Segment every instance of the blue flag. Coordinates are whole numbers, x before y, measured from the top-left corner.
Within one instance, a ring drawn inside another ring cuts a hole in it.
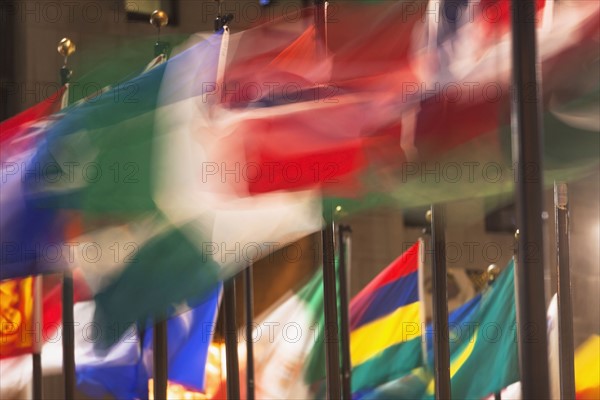
[[[94,302],[84,302],[75,304],[76,337],[77,388],[87,395],[96,398],[111,395],[119,399],[138,399],[147,398],[148,390],[148,379],[153,378],[153,328],[143,332],[143,339],[140,343],[138,331],[133,327],[123,335],[117,343],[101,354],[94,347],[94,342],[100,340],[97,336],[100,332],[91,332]],[[179,384],[194,391],[203,391],[205,383],[205,368],[209,349],[212,339],[221,291],[221,284],[201,304],[168,320],[168,377],[170,382]]]

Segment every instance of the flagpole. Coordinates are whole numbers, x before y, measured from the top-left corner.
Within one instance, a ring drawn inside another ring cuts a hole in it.
[[[324,305],[324,327],[326,354],[326,376],[327,398],[331,400],[341,398],[341,383],[339,345],[339,335],[338,318],[337,299],[334,245],[335,230],[333,220],[332,204],[326,203],[323,212],[326,225],[322,231],[322,246]],[[326,56],[327,33],[326,28],[327,0],[314,0],[314,19],[317,56],[322,58]]]
[[[562,400],[575,399],[574,354],[573,325],[570,270],[569,225],[568,190],[567,183],[554,183],[555,216],[556,228],[558,284],[557,290],[559,339],[560,393]]]
[[[340,315],[341,331],[342,367],[342,399],[352,399],[351,384],[351,365],[350,342],[349,313],[349,255],[346,242],[351,240],[351,228],[346,225],[339,225],[338,230],[339,262],[338,272],[340,288]]]
[[[253,333],[253,313],[254,309],[253,286],[253,265],[251,261],[245,271],[245,288],[246,322],[246,351],[247,355],[246,368],[246,382],[247,400],[254,400],[255,396],[254,373]]]
[[[74,314],[73,310],[74,304],[73,278],[72,271],[69,267],[63,274],[62,297],[62,343],[63,363],[64,385],[64,398],[67,400],[74,400],[75,394],[75,364],[74,341]],[[61,84],[66,87],[70,80],[72,72],[67,66],[68,57],[75,52],[76,46],[69,38],[63,38],[58,45],[58,51],[64,58],[64,65],[60,70]],[[67,98],[63,98],[63,106],[68,105],[68,88],[64,94]]]
[[[487,285],[489,286],[494,281],[495,281],[498,276],[500,272],[496,264],[491,264],[492,265],[489,265],[486,274],[487,272]],[[501,390],[500,390],[494,393],[494,400],[501,400],[502,396],[501,395]]]
[[[74,400],[75,386],[75,367],[74,344],[74,314],[73,309],[74,305],[73,296],[73,278],[72,271],[69,269],[64,272],[63,278],[62,297],[62,338],[63,364],[65,400]]]
[[[541,123],[539,115],[537,56],[535,21],[535,0],[513,0],[511,4],[512,14],[512,59],[514,98],[512,110],[512,127],[513,161],[517,166],[516,184],[517,210],[517,220],[520,231],[518,249],[518,304],[519,326],[520,369],[523,398],[549,398],[549,380],[544,283],[543,249],[542,192],[543,177]]]
[[[323,291],[324,289],[324,332],[326,352],[326,373],[327,399],[332,400],[341,398],[341,393],[339,343],[339,337],[337,303],[336,276],[334,254],[334,225],[332,219],[331,206],[326,204],[324,207],[326,224],[322,231]]]
[[[224,282],[224,296],[223,311],[225,316],[224,321],[225,335],[226,357],[227,389],[227,399],[240,399],[239,368],[237,346],[236,304],[235,295],[235,276]]]
[[[227,398],[230,399],[240,399],[240,394],[238,348],[236,314],[236,298],[235,276],[224,282],[223,305],[225,337]],[[222,15],[221,0],[217,0],[218,4],[218,14],[214,22],[214,29],[216,33],[224,29],[224,35],[229,33],[227,25],[233,18],[233,14]],[[218,82],[223,78],[224,70],[224,59],[220,59],[218,67],[217,78]],[[221,57],[226,56],[227,52],[226,48],[222,44]]]
[[[164,315],[159,317],[154,323],[153,336],[153,364],[154,368],[153,381],[153,396],[155,400],[167,400],[168,391],[168,315]],[[161,10],[155,10],[151,15],[149,22],[157,29],[157,40],[154,46],[154,57],[163,56],[166,61],[168,55],[168,44],[160,41],[160,32],[161,28],[168,25],[168,17],[167,13]]]
[[[425,242],[422,237],[418,239],[419,246],[418,257],[418,285],[419,305],[420,319],[422,330],[422,337],[421,344],[423,365],[427,365],[428,359],[428,355],[426,335],[425,336],[427,326],[426,313],[425,292],[426,294],[425,285],[424,267],[425,253]],[[430,228],[423,229],[423,234],[430,234]]]
[[[32,357],[33,377],[32,398],[41,400],[43,397],[42,369],[41,354],[43,341],[42,330],[43,319],[42,306],[42,281],[43,277],[40,275],[34,276],[34,299],[33,322],[35,331]]]
[[[154,377],[153,380],[153,391],[155,400],[167,400],[168,378],[168,342],[167,344],[168,327],[166,317],[165,315],[163,319],[154,322],[153,349]]]
[[[235,278],[233,277],[223,283],[223,307],[225,336],[225,360],[227,372],[227,399],[240,399],[240,372],[238,358],[238,350],[235,295]],[[229,29],[227,25],[233,18],[233,14],[222,15],[221,0],[217,0],[219,9],[214,28],[216,33],[223,30],[224,39],[221,45],[220,58],[217,73],[217,81],[222,81],[225,69],[225,58],[227,54],[227,39],[224,35],[228,35]]]
[[[450,360],[449,342],[447,281],[445,241],[445,206],[440,204],[431,205],[431,239],[433,246],[433,258],[432,267],[433,290],[432,294],[433,300],[433,329],[434,351],[435,399],[451,399]]]

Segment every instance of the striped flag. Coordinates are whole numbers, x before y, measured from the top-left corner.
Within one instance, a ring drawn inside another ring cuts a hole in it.
[[[418,275],[419,243],[416,243],[390,265],[353,298],[350,304],[350,343],[352,367],[352,392],[356,392],[377,386],[403,376],[422,363],[421,340],[421,320],[418,287]]]

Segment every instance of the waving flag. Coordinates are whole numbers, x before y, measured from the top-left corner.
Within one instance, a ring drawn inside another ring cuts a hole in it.
[[[356,392],[375,387],[400,377],[422,364],[421,339],[421,321],[418,288],[418,263],[419,243],[416,243],[382,272],[352,299],[350,306],[350,344],[352,367],[352,391]]]
[[[57,210],[38,208],[34,202],[27,198],[24,183],[26,176],[38,181],[50,178],[54,171],[52,167],[46,168],[33,162],[32,157],[36,148],[43,139],[44,130],[59,118],[55,113],[59,111],[62,97],[65,92],[65,86],[42,102],[5,121],[0,124],[0,159],[1,163],[0,202],[0,232],[2,252],[0,263],[0,279],[4,279],[57,271],[67,266],[66,261],[63,257],[62,239],[65,227],[61,222]]]
[[[424,8],[408,11],[406,2],[385,2],[378,5],[350,5],[339,10],[340,24],[330,24],[328,57],[315,58],[314,30],[306,28],[305,19],[273,22],[227,38],[227,32],[209,37],[155,68],[84,103],[73,105],[45,134],[28,163],[50,168],[48,178],[40,182],[28,175],[16,189],[32,208],[61,215],[41,228],[31,223],[32,241],[62,244],[64,228],[77,212],[82,222],[73,250],[96,296],[96,320],[104,326],[117,322],[122,326],[164,313],[185,300],[194,306],[223,279],[235,274],[253,259],[263,257],[273,249],[273,242],[283,245],[321,228],[321,201],[324,196],[359,198],[366,194],[386,197],[404,206],[509,191],[513,188],[500,140],[489,141],[506,123],[509,109],[506,35],[488,52],[483,39],[473,48],[458,39],[447,69],[440,68],[438,49],[422,46]],[[552,31],[541,38],[540,54],[547,77],[544,95],[559,94],[554,107],[562,124],[583,128],[576,141],[586,152],[573,159],[573,145],[561,149],[558,171],[570,176],[596,160],[598,135],[589,135],[594,118],[572,119],[571,107],[587,92],[585,106],[594,105],[595,93],[579,85],[571,92],[557,83],[562,71],[577,71],[577,63],[562,63],[560,59],[594,60],[597,4],[558,13]],[[421,173],[406,179],[407,161],[456,160],[462,173],[465,154],[499,162],[503,180],[475,184],[466,177],[456,185],[446,180],[433,184]],[[496,103],[487,102],[483,93],[455,102],[421,103],[431,97],[420,82],[447,84],[453,82],[499,82],[503,94]],[[368,20],[359,35],[347,26]],[[147,301],[129,302],[133,293],[147,295]],[[479,19],[471,27],[480,34],[486,21]],[[20,259],[17,250],[12,250],[13,261]]]
[[[28,278],[0,281],[0,358],[10,357],[26,353],[31,353],[36,339],[32,331],[34,327],[33,320],[33,277]]]
[[[457,346],[452,350],[450,364],[450,372],[452,391],[452,396],[458,398],[483,398],[519,380],[519,368],[516,338],[516,316],[514,282],[514,263],[512,260],[507,267],[491,285],[483,292],[476,310],[457,324],[458,329]],[[434,396],[434,385],[433,380],[427,388],[426,397]]]
[[[138,329],[134,325],[126,327],[124,335],[115,327],[107,331],[100,330],[93,320],[95,305],[91,299],[89,289],[78,270],[74,270],[74,302],[76,377],[77,388],[89,396],[100,397],[111,395],[121,399],[135,399],[146,398],[148,391],[148,381],[152,376],[152,328],[147,329],[142,341]],[[180,315],[168,321],[169,381],[178,384],[195,391],[203,391],[205,384],[205,370],[208,348],[211,342],[221,289],[219,288],[208,296],[207,300],[195,308],[183,307]],[[44,316],[42,338],[37,338],[45,341],[42,354],[43,370],[44,374],[54,374],[61,371],[62,366],[60,333],[61,315],[61,288],[58,284],[44,296],[43,309]],[[3,358],[0,364],[3,378],[0,383],[3,396],[23,389],[31,379],[31,362],[29,356],[11,357],[17,353],[11,353],[9,358]],[[94,345],[102,340],[101,335],[119,335],[121,339],[105,351],[98,351]],[[5,357],[4,345],[13,346],[7,341],[10,337],[3,333],[2,357]],[[27,324],[26,329],[32,330],[31,326]],[[35,338],[32,334],[24,337]]]

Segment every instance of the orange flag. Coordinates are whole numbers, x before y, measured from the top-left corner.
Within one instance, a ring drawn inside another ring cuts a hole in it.
[[[33,277],[27,277],[27,278],[8,280],[0,282],[0,358],[9,357],[32,352],[35,336],[33,322]]]

